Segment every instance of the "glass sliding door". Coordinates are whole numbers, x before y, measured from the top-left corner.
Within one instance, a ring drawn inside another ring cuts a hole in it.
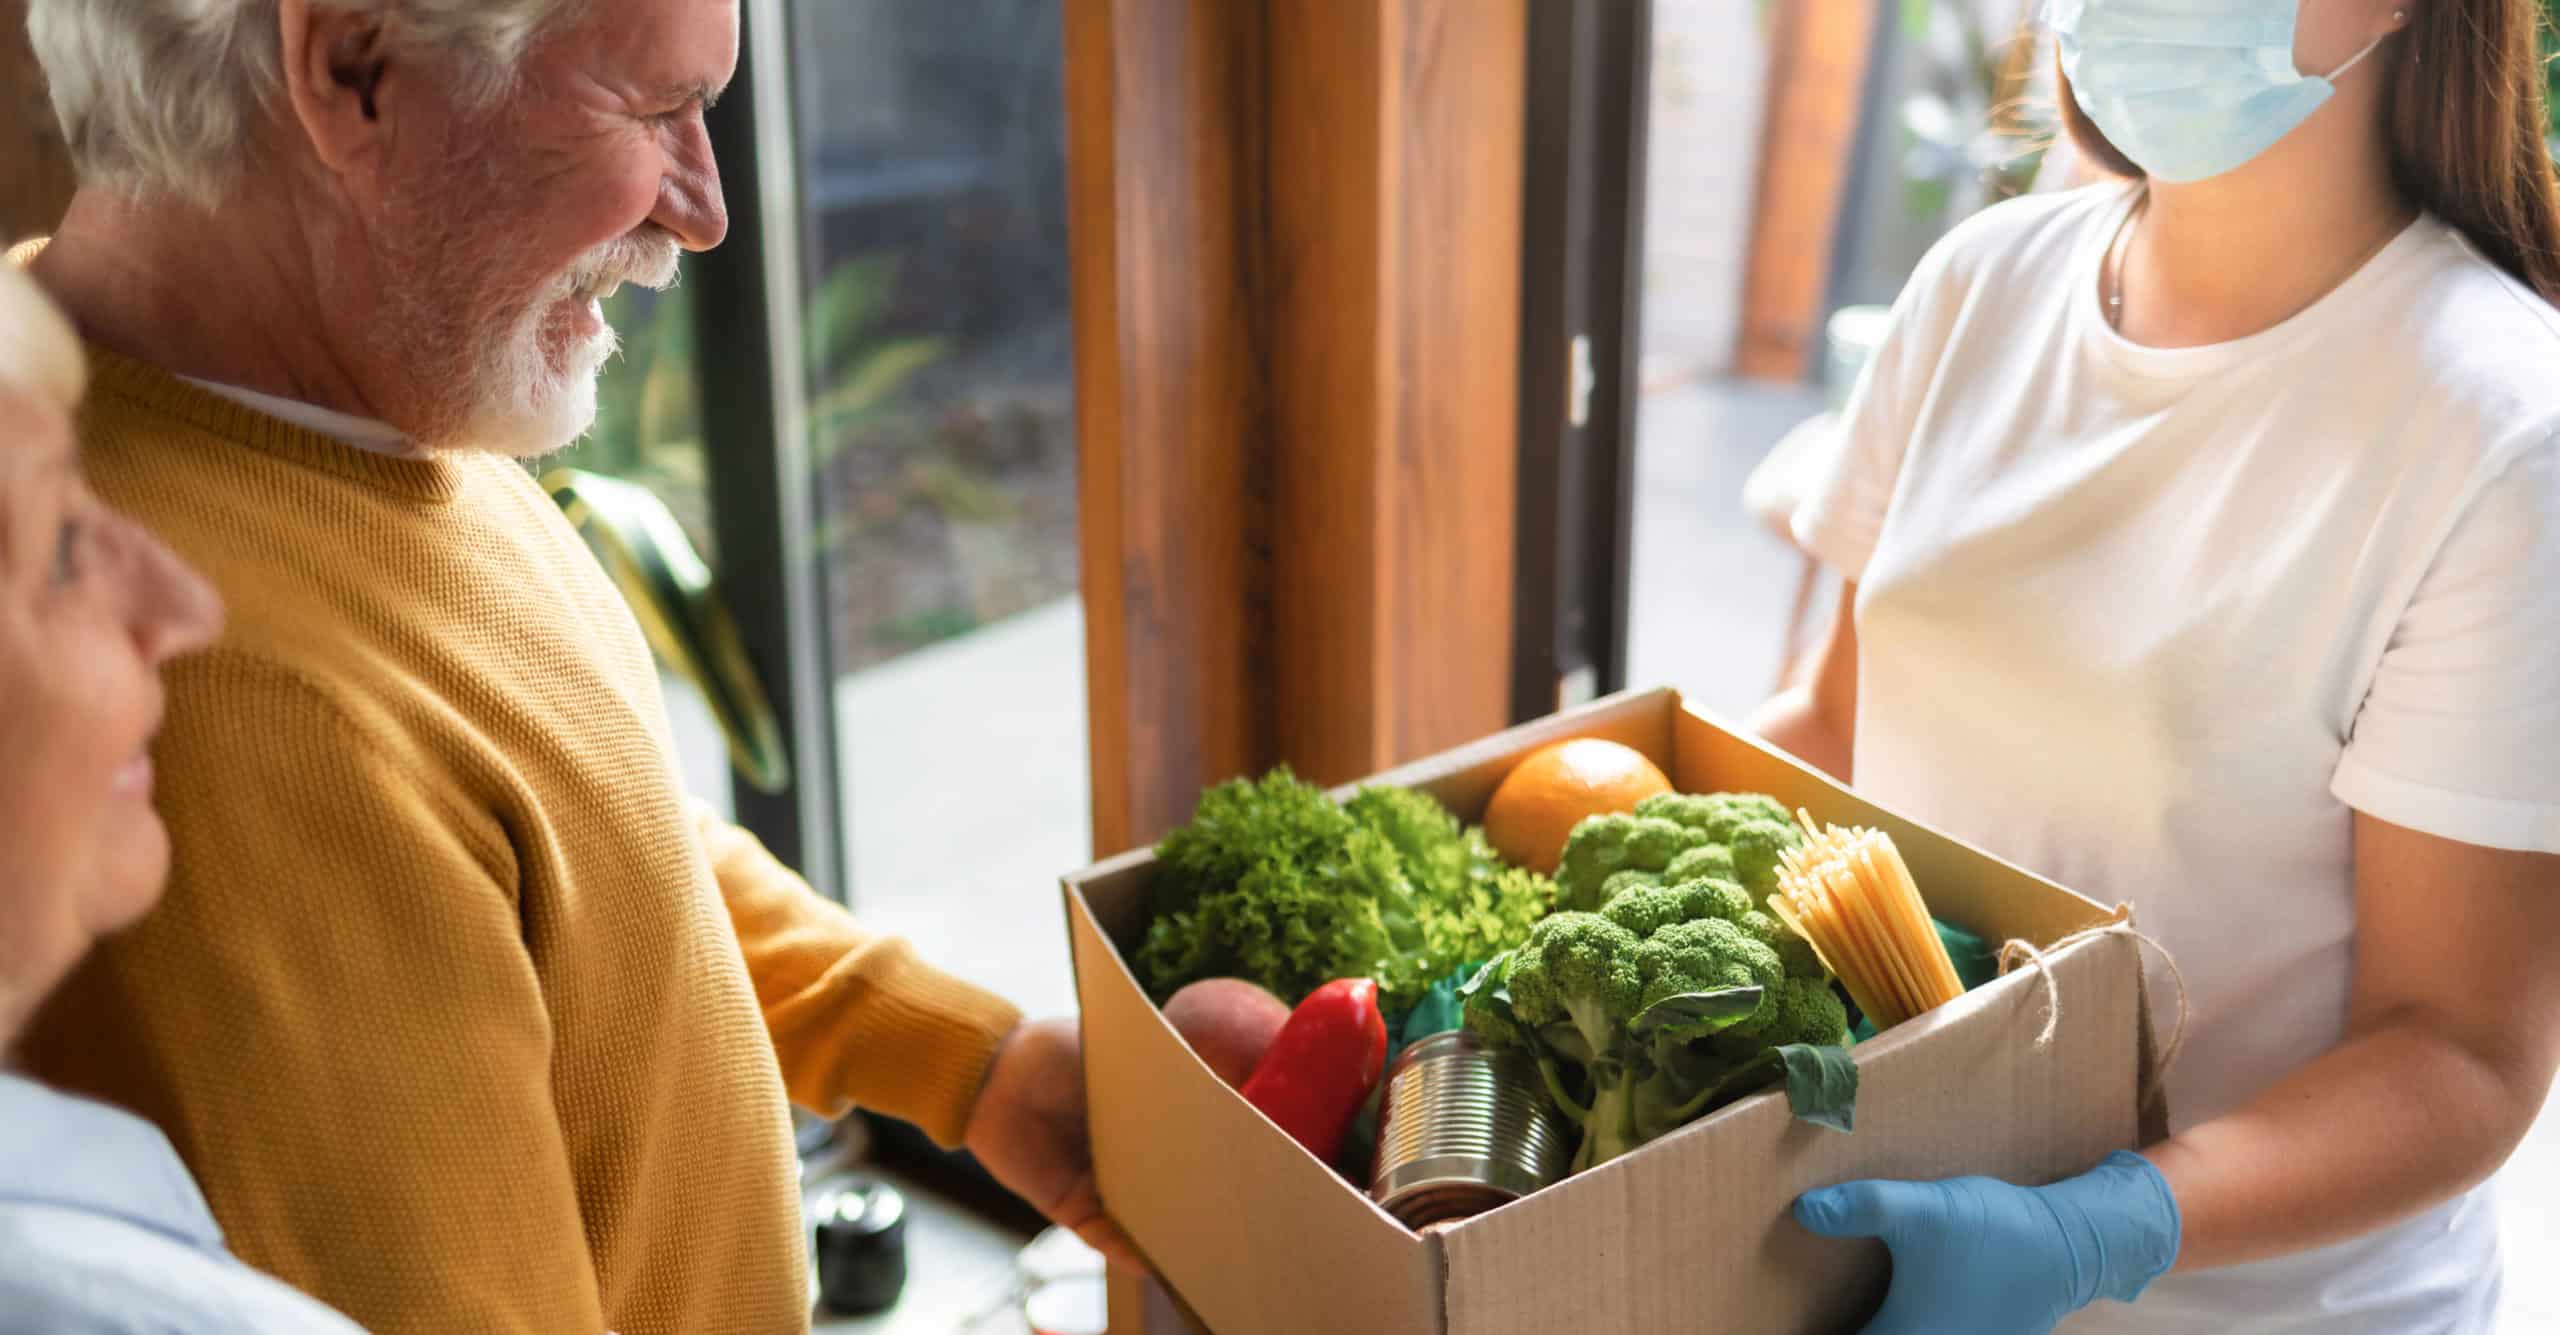
[[[823,598],[822,661],[835,711],[842,840],[849,893],[868,924],[914,937],[927,954],[1044,1010],[1073,1001],[1056,918],[1056,876],[1086,860],[1090,839],[1067,270],[1060,9],[1055,0],[831,0],[797,5],[792,16],[798,193],[801,204],[805,486],[814,509],[812,563]]]
[[[1070,352],[1060,11],[1054,0],[746,0],[740,78],[709,120],[733,223],[720,249],[686,259],[682,283],[666,292],[625,291],[607,312],[624,338],[590,439],[538,468],[607,561],[659,650],[687,781],[877,928],[914,937],[927,956],[1045,1011],[1073,1004],[1055,912],[1056,877],[1089,858],[1091,824]]]

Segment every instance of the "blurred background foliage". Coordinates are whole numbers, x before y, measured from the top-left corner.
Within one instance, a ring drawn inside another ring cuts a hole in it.
[[[571,459],[578,466],[639,482],[668,504],[707,557],[712,551],[692,301],[682,282],[660,293],[627,286],[606,304],[606,318],[622,336],[622,353],[602,379],[595,428]],[[928,335],[901,335],[886,327],[899,276],[895,256],[855,256],[836,264],[811,292],[803,313],[812,459],[822,469],[839,458],[892,408],[909,382],[944,353],[944,341]]]

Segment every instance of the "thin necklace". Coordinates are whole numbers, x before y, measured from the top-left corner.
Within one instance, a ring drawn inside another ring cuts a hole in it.
[[[2105,295],[2106,317],[2111,329],[2121,332],[2125,268],[2135,225],[2147,209],[2149,197],[2147,190],[2136,201],[2126,220],[2120,227],[2108,253],[2105,280],[2107,287]]]
[[[2109,327],[2120,333],[2122,329],[2125,274],[2135,228],[2146,213],[2150,198],[2146,191],[2137,201],[2119,230],[2107,257],[2104,300]],[[2360,271],[2405,231],[2410,224],[2402,218],[2402,211],[2395,211],[2388,219],[2379,239],[2360,253],[2338,278],[2320,289],[2323,297]]]

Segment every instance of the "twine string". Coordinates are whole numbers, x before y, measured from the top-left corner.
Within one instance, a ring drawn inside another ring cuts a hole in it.
[[[2187,984],[2174,957],[2158,940],[2134,928],[2130,906],[2119,904],[2109,920],[2070,934],[2041,949],[2023,938],[2012,938],[2002,946],[1999,956],[2000,974],[2004,977],[2021,968],[2031,968],[2039,973],[2045,997],[2045,1020],[2034,1042],[2039,1051],[2049,1046],[2057,1033],[2061,1009],[2060,990],[2048,962],[2049,957],[2084,941],[2106,936],[2125,936],[2157,953],[2166,964],[2177,991],[2176,1022],[2143,1093],[2147,1100],[2166,1078],[2183,1045],[2191,1013]]]

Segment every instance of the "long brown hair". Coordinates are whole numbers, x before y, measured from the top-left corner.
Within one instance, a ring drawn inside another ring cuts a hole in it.
[[[2417,0],[2401,36],[2383,112],[2394,179],[2407,198],[2461,231],[2482,254],[2552,303],[2560,305],[2560,182],[2545,137],[2549,130],[2541,0]],[[2061,118],[2081,155],[2095,166],[2131,179],[2144,173],[2080,111],[2066,77],[2058,76]]]

